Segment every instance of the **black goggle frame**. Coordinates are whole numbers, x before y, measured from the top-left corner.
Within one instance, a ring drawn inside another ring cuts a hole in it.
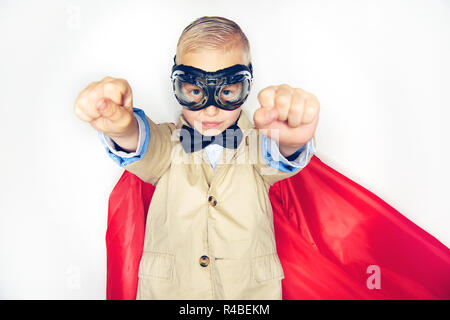
[[[253,74],[252,65],[250,62],[249,66],[239,64],[213,72],[209,72],[190,66],[173,64],[171,77],[174,94],[179,103],[190,110],[196,111],[207,107],[213,105],[224,110],[234,110],[241,106],[245,101],[250,93],[250,89],[253,79]],[[176,84],[177,81],[190,83],[197,86],[203,90],[204,95],[200,102],[188,102],[183,100],[177,95]],[[245,90],[237,101],[231,103],[222,100],[220,97],[221,90],[228,85],[237,83],[241,82],[243,90]]]

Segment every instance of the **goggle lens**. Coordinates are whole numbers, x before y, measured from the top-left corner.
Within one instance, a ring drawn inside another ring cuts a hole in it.
[[[242,65],[233,66],[214,73],[208,72],[204,72],[203,70],[187,66],[179,65],[173,67],[172,77],[174,93],[179,103],[189,110],[199,110],[211,105],[218,107],[225,110],[234,110],[244,103],[250,91],[252,77],[251,72],[251,65],[250,69]]]

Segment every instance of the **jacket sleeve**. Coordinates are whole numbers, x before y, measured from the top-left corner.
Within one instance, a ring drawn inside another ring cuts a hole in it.
[[[100,140],[104,146],[107,153],[112,160],[122,167],[135,161],[141,159],[145,152],[148,145],[150,134],[149,127],[146,119],[145,114],[141,109],[134,108],[134,115],[138,123],[139,129],[139,137],[137,149],[135,152],[129,152],[119,147],[106,133],[98,132]]]
[[[144,181],[152,184],[155,186],[160,178],[170,166],[173,145],[172,134],[175,130],[175,125],[170,123],[155,124],[152,120],[145,116],[146,120],[146,130],[149,129],[149,136],[148,145],[144,147],[146,149],[140,159],[131,163],[124,165],[124,169],[134,174]]]
[[[315,144],[315,139],[314,137],[309,141],[300,149],[301,151],[296,159],[289,161],[280,153],[278,146],[275,142],[260,133],[258,136],[258,160],[255,167],[258,173],[262,176],[263,180],[271,186],[278,181],[288,178],[300,172],[309,162],[316,151]]]
[[[155,185],[164,172],[169,168],[171,161],[171,156],[173,143],[172,138],[172,133],[175,129],[175,125],[171,123],[163,123],[158,125],[146,116],[143,110],[137,108],[133,108],[135,116],[139,125],[139,138],[137,150],[134,152],[127,152],[121,149],[114,141],[104,134],[100,132],[98,133],[99,137],[107,152],[110,158],[126,170],[134,174],[144,181]]]

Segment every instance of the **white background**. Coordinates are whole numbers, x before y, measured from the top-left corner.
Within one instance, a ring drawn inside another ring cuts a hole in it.
[[[0,227],[0,299],[105,299],[106,273],[105,238],[108,196],[123,171],[107,156],[94,130],[76,118],[72,109],[77,94],[84,86],[107,75],[127,79],[133,88],[135,106],[142,108],[156,122],[175,121],[181,109],[172,95],[169,74],[179,35],[186,24],[203,15],[221,15],[236,21],[250,40],[255,71],[254,89],[245,107],[251,115],[257,107],[257,92],[268,85],[287,83],[314,93],[321,101],[321,114],[317,133],[318,157],[327,164],[376,194],[446,245],[450,245],[449,220],[449,181],[450,59],[450,1],[209,1],[0,1],[0,7]]]

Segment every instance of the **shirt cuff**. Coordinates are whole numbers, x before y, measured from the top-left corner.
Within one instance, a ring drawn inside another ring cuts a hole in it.
[[[101,132],[98,132],[98,135],[108,154],[113,160],[121,166],[125,166],[141,159],[146,152],[150,138],[150,128],[144,112],[143,110],[137,108],[133,108],[134,115],[138,123],[139,131],[139,137],[138,144],[137,148],[135,152],[128,152],[121,150],[109,136]]]
[[[276,142],[270,139],[263,135],[262,140],[262,151],[265,162],[270,166],[280,171],[289,173],[305,167],[308,163],[311,157],[316,151],[314,146],[313,139],[309,141],[296,152],[300,154],[295,159],[290,161],[282,155]]]

